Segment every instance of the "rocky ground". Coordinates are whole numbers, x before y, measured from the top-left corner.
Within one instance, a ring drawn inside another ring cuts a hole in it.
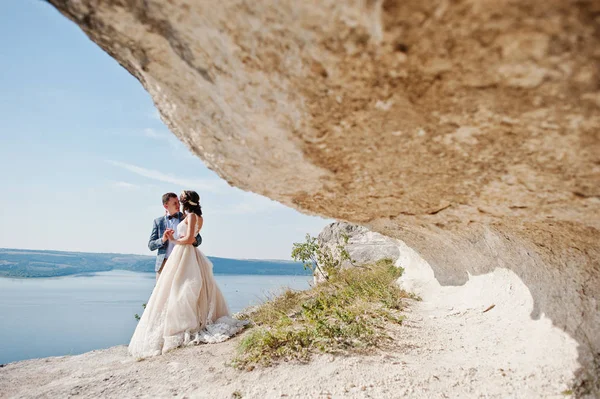
[[[402,247],[398,264],[407,268],[401,284],[413,289],[422,296],[422,301],[410,301],[404,324],[389,331],[394,341],[387,347],[373,350],[369,355],[336,356],[318,355],[308,364],[284,363],[268,368],[259,368],[249,371],[235,369],[227,365],[235,352],[240,336],[225,343],[184,348],[152,359],[137,361],[128,356],[125,345],[78,355],[29,360],[6,365],[0,369],[0,398],[61,397],[95,398],[100,397],[126,398],[130,397],[271,398],[395,398],[400,397],[423,398],[562,398],[568,389],[577,365],[577,343],[543,315],[537,321],[530,318],[534,302],[528,289],[512,271],[498,268],[492,273],[470,278],[466,285],[443,287],[437,283],[429,266]]]

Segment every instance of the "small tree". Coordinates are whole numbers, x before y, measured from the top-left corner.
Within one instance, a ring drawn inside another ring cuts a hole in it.
[[[310,269],[314,276],[317,272],[325,279],[329,279],[329,275],[334,275],[341,267],[344,261],[348,261],[353,263],[349,253],[346,248],[349,238],[348,234],[342,234],[343,243],[336,243],[335,252],[331,251],[328,247],[321,245],[315,237],[311,237],[310,234],[306,234],[306,241],[302,243],[294,243],[291,256],[294,260],[303,262],[304,269]]]

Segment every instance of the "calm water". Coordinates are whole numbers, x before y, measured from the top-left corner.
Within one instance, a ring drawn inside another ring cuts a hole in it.
[[[133,315],[143,313],[142,304],[147,302],[155,283],[155,274],[123,271],[111,271],[84,275],[53,278],[27,279],[0,278],[0,364],[26,359],[80,353],[122,344],[128,344],[137,323]],[[308,288],[311,277],[297,276],[215,275],[216,279],[233,313],[237,312],[250,305],[260,303],[269,293],[279,292],[283,286],[298,289]]]

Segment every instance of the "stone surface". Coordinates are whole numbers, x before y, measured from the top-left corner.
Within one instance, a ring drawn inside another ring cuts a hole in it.
[[[368,226],[372,230],[405,241],[428,261],[441,285],[464,284],[470,275],[488,274],[496,268],[510,268],[530,289],[534,302],[533,318],[543,314],[577,340],[583,365],[600,352],[600,107],[597,94],[600,88],[600,2],[592,0],[377,1],[257,1],[228,0],[216,2],[184,0],[49,0],[57,9],[80,26],[88,36],[123,65],[148,90],[168,127],[215,171],[232,185],[258,193],[300,210]]]
[[[352,264],[361,265],[378,261],[385,258],[390,259],[394,262],[399,258],[400,254],[397,241],[370,230],[362,226],[341,222],[335,222],[326,226],[317,237],[319,242],[325,247],[335,254],[337,250],[337,245],[344,245],[350,256],[352,263],[346,260],[342,264],[342,268],[352,267]],[[348,237],[347,243],[344,242],[344,236]]]
[[[392,260],[394,263],[399,257],[398,241],[372,231],[362,226],[350,224],[345,222],[335,222],[326,226],[320,233],[317,238],[323,249],[331,254],[338,259],[343,259],[340,255],[338,246],[343,246],[350,256],[350,260],[342,260],[341,268],[348,268],[372,263],[385,258]],[[314,283],[319,283],[325,280],[324,268],[323,267],[314,273]],[[344,240],[347,236],[347,242]]]

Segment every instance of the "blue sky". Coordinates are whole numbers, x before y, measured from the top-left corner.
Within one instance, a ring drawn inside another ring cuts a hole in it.
[[[83,34],[80,29],[41,0],[2,0],[0,4],[0,148],[2,229],[0,233],[0,247],[150,254],[147,245],[153,218],[163,215],[160,197],[164,192],[191,189],[199,192],[205,216],[203,251],[208,255],[233,258],[289,259],[292,243],[302,241],[306,232],[315,235],[331,220],[307,216],[266,198],[231,187],[210,170],[168,131],[160,119],[151,99],[139,82]]]

